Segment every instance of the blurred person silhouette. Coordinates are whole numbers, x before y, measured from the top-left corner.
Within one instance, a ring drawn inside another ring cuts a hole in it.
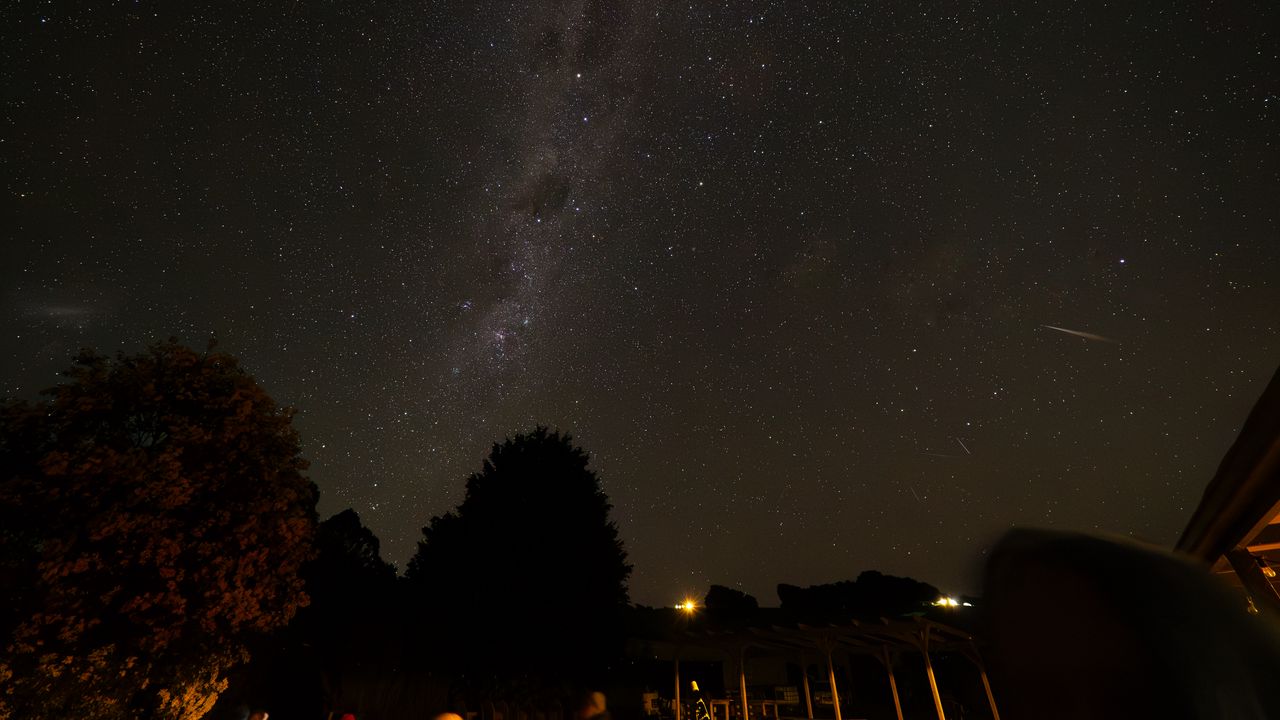
[[[577,716],[578,720],[610,720],[610,715],[607,709],[607,702],[605,694],[597,691],[588,693],[584,695],[579,705]]]
[[[694,705],[693,716],[694,720],[711,720],[710,707],[706,693],[702,692],[696,680],[691,682],[691,691],[696,699]]]
[[[1043,530],[1018,529],[1007,533],[992,551],[983,581],[989,664],[998,674],[994,691],[1007,720],[1068,718],[1194,720],[1207,718],[1280,719],[1280,628],[1275,617],[1248,612],[1248,603],[1205,569],[1178,555],[1127,540]]]

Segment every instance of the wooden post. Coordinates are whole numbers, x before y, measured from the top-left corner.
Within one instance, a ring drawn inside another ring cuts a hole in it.
[[[741,648],[739,656],[739,666],[740,696],[742,708],[742,720],[749,720],[747,688],[745,676],[745,648]]]
[[[883,657],[883,661],[887,670],[890,687],[895,709],[897,720],[904,720],[901,706],[900,699],[893,668],[892,659],[887,645],[882,646]]]
[[[673,712],[674,720],[681,720],[681,690],[680,667],[680,661],[678,653],[674,660],[674,691]]]
[[[814,718],[810,684],[807,668],[807,661],[804,655],[801,655],[801,661],[802,675],[804,695],[807,717],[810,720]]]
[[[992,715],[994,720],[1000,720],[1000,717],[990,684],[988,676],[983,665],[979,662],[979,666],[980,675],[988,701],[990,705]]]
[[[929,628],[926,626],[922,633],[922,640],[921,649],[924,659],[925,667],[930,687],[935,704],[938,720],[945,720],[945,713],[940,698],[935,676],[928,651],[929,637]]]
[[[828,645],[826,649],[826,658],[828,667],[828,671],[835,717],[835,720],[842,720],[842,715],[840,705],[838,690],[836,684],[836,679],[830,646]]]

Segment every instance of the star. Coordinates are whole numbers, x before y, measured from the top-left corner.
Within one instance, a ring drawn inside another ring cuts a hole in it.
[[[810,584],[873,568],[967,591],[985,540],[1018,523],[1094,528],[1168,543],[1178,536],[1250,401],[1276,368],[1275,298],[1274,105],[1260,79],[1280,77],[1270,37],[1280,6],[1258,3],[1208,29],[1154,1],[1102,7],[1024,7],[1004,15],[975,4],[941,17],[901,2],[768,13],[695,6],[677,10],[643,0],[599,13],[538,3],[500,3],[488,13],[421,3],[386,14],[363,4],[310,24],[275,6],[149,16],[141,47],[136,18],[122,8],[29,13],[9,39],[25,60],[6,113],[8,209],[0,271],[0,375],[5,395],[32,397],[84,346],[129,352],[170,335],[201,348],[212,333],[297,419],[325,517],[353,506],[380,538],[385,556],[404,565],[429,518],[449,511],[490,443],[542,423],[572,433],[593,457],[636,572],[632,600],[666,605],[674,577],[719,575],[770,604],[778,581]],[[278,28],[268,43],[241,30]],[[144,38],[195,38],[159,46]]]

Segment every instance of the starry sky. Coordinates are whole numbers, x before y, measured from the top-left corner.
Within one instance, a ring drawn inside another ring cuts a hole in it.
[[[632,599],[661,605],[717,582],[775,601],[774,584],[845,580],[871,567],[971,592],[985,547],[1015,523],[1108,531],[1171,544],[1280,358],[1280,7],[1274,3],[804,2],[216,2],[17,2],[0,8],[0,228],[0,394],[25,397],[52,383],[78,347],[133,351],[169,335],[201,347],[212,332],[280,402],[294,405],[325,515],[353,506],[382,539],[385,556],[403,566],[428,519],[453,507],[493,441],[541,423],[570,432],[592,455],[633,563]]]

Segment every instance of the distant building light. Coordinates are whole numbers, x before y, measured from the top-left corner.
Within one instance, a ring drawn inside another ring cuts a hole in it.
[[[960,606],[962,603],[953,597],[943,596],[933,602],[934,607],[954,608]],[[969,603],[963,603],[968,607]]]

